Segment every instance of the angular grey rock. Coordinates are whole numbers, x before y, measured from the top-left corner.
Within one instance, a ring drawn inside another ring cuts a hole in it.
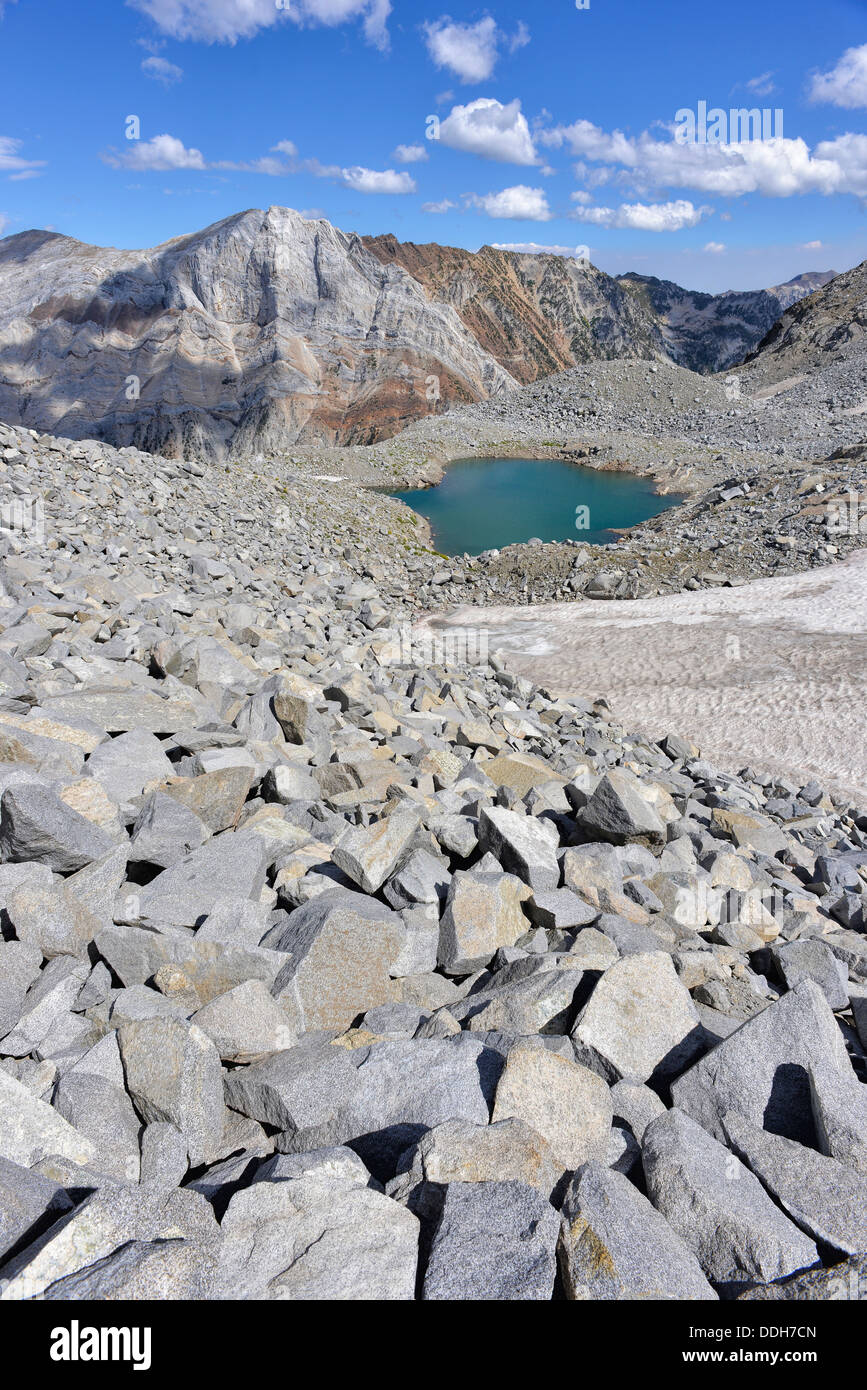
[[[178,863],[203,845],[209,834],[205,825],[194,813],[176,799],[158,790],[148,796],[137,817],[131,831],[129,855],[130,862],[142,862],[166,868]]]
[[[401,1156],[397,1175],[387,1186],[388,1195],[407,1204],[424,1219],[432,1219],[439,1215],[446,1186],[454,1182],[472,1183],[514,1181],[530,1185],[549,1198],[562,1176],[562,1166],[545,1139],[521,1119],[512,1117],[482,1125],[456,1120],[449,1120],[429,1130]]]
[[[513,875],[458,871],[453,875],[440,924],[439,963],[446,974],[457,976],[468,975],[488,964],[500,947],[513,945],[528,928],[528,922],[521,909],[521,905],[528,895],[528,889]]]
[[[88,963],[66,956],[60,956],[48,962],[24,997],[16,1025],[1,1041],[0,1052],[10,1056],[24,1057],[40,1047],[55,1028],[66,1020],[89,973]]]
[[[614,1119],[624,1121],[640,1143],[647,1126],[652,1120],[665,1113],[666,1108],[657,1094],[648,1087],[640,1083],[627,1080],[620,1080],[611,1089],[611,1097]]]
[[[410,1211],[380,1193],[358,1184],[356,1178],[326,1177],[321,1173],[296,1179],[257,1182],[232,1197],[221,1224],[220,1285],[223,1297],[337,1301],[406,1300],[414,1298],[418,1252],[418,1220]]]
[[[494,1122],[511,1118],[520,1119],[544,1138],[564,1169],[574,1170],[591,1158],[604,1158],[612,1122],[612,1103],[608,1086],[594,1071],[544,1049],[519,1043],[510,1050],[497,1087],[492,1116]]]
[[[296,1154],[275,1154],[261,1161],[253,1177],[254,1182],[270,1182],[292,1180],[302,1178],[335,1179],[353,1186],[368,1187],[371,1181],[370,1174],[361,1159],[350,1149],[344,1146],[335,1146]]]
[[[76,1130],[50,1105],[38,1098],[24,1085],[0,1069],[0,1156],[29,1169],[46,1156],[57,1155],[82,1165],[96,1163],[97,1151],[91,1140]]]
[[[167,1121],[155,1121],[145,1126],[141,1135],[140,1177],[142,1183],[151,1183],[170,1189],[177,1187],[181,1184],[188,1170],[189,1160],[186,1140],[176,1126]]]
[[[598,909],[585,902],[577,893],[567,888],[556,888],[545,891],[535,892],[527,905],[527,910],[532,921],[547,930],[558,930],[562,931],[585,927],[597,920],[600,914]]]
[[[107,1173],[123,1181],[138,1182],[140,1177],[140,1143],[141,1123],[126,1092],[102,1077],[85,1072],[60,1076],[54,1091],[51,1104],[75,1129],[93,1142],[96,1152],[95,1164]]]
[[[815,1144],[817,1138],[810,1093],[809,1067],[814,1066],[824,1075],[826,1070],[851,1094],[856,1082],[839,1028],[819,985],[806,980],[738,1028],[691,1067],[672,1087],[673,1104],[696,1120],[717,1139],[724,1141],[722,1115],[734,1109],[758,1126],[802,1143]]]
[[[427,1130],[452,1118],[485,1125],[490,1117],[490,1107],[504,1058],[467,1033],[444,1039],[386,1040],[349,1053],[339,1048],[331,1049],[349,1058],[356,1070],[344,1098],[336,1094],[330,1102],[331,1118],[306,1128],[296,1124],[278,1141],[277,1148],[290,1152],[308,1148],[350,1142],[377,1178],[392,1177],[398,1157]],[[228,1103],[235,1105],[231,1095],[235,1074],[227,1080]]]
[[[818,938],[809,938],[783,943],[775,943],[770,947],[771,957],[787,989],[791,990],[802,980],[809,979],[814,981],[823,991],[832,1010],[842,1010],[848,1007],[849,993],[847,986],[848,973],[844,964],[836,958],[828,946]]]
[[[815,1245],[776,1206],[757,1179],[740,1160],[687,1115],[675,1107],[649,1124],[642,1140],[642,1159],[649,1199],[693,1251],[708,1278],[719,1285],[736,1285],[757,1280],[767,1282],[806,1269],[819,1262]]]
[[[321,1029],[345,1029],[351,1025],[356,1016],[381,1003],[396,1002],[400,997],[399,987],[390,975],[404,942],[404,929],[401,917],[381,904],[343,888],[324,892],[290,915],[284,929],[268,934],[264,944],[288,953],[290,957],[277,976],[271,991],[284,1009],[287,1022],[299,1032]]]
[[[6,910],[19,940],[39,950],[47,960],[61,955],[84,956],[90,943],[101,928],[102,922],[91,913],[62,880],[48,885],[25,885],[12,892],[7,900]]]
[[[558,839],[556,830],[540,819],[498,807],[484,807],[479,818],[479,843],[482,850],[493,854],[506,870],[514,873],[528,886],[541,892],[557,888],[560,882],[560,868],[556,854]]]
[[[417,808],[400,806],[369,827],[360,826],[349,829],[335,846],[332,854],[333,862],[367,893],[376,893],[400,865],[410,849],[420,823],[420,814]]]
[[[182,1240],[175,1238],[152,1241],[131,1241],[116,1248],[112,1253],[76,1272],[53,1282],[39,1295],[40,1301],[135,1301],[186,1302],[214,1297],[219,1241],[216,1235],[210,1239]]]
[[[547,1300],[552,1297],[555,1274],[559,1217],[545,1196],[528,1184],[511,1182],[451,1183],[447,1186],[424,1277],[422,1296],[425,1300],[518,1301]]]
[[[12,1250],[23,1241],[30,1245],[45,1226],[50,1225],[65,1212],[71,1210],[73,1203],[63,1187],[38,1173],[0,1155],[0,1265]]]
[[[383,894],[389,904],[397,910],[417,904],[427,904],[437,909],[446,896],[452,876],[447,866],[427,850],[414,850],[402,866],[385,884]]]
[[[188,1238],[198,1241],[214,1240],[220,1233],[211,1208],[201,1194],[183,1189],[167,1192],[122,1184],[101,1188],[85,1199],[70,1216],[63,1218],[42,1237],[12,1260],[3,1273],[9,1279],[0,1300],[8,1302],[38,1297],[58,1281],[89,1268],[132,1240],[174,1240]]]
[[[578,813],[577,819],[585,832],[592,837],[617,845],[636,843],[660,850],[665,842],[665,826],[649,801],[642,793],[640,780],[626,768],[612,768],[603,777],[585,806]]]
[[[212,1000],[192,1016],[191,1021],[209,1037],[223,1060],[236,1063],[248,1062],[293,1047],[297,1039],[284,1010],[262,981],[250,979]]]
[[[155,1018],[123,1024],[117,1033],[128,1093],[144,1122],[168,1121],[176,1125],[186,1140],[191,1162],[194,1166],[220,1157],[225,1119],[222,1073],[219,1056],[209,1038],[198,1028],[170,1018]]]
[[[140,796],[149,783],[161,781],[173,774],[174,770],[161,742],[152,732],[136,727],[128,732],[103,742],[89,755],[86,765],[86,772],[99,781],[111,799],[122,806]]]
[[[11,788],[4,792],[0,801],[0,854],[5,862],[36,861],[59,873],[72,873],[108,854],[115,844],[107,833],[70,807],[48,788],[34,783]]]
[[[785,1138],[765,1132],[735,1112],[729,1112],[722,1120],[729,1144],[761,1181],[766,1189],[801,1228],[813,1238],[849,1255],[867,1251],[867,1178],[846,1165]]]
[[[27,991],[39,976],[42,960],[41,951],[18,941],[0,941],[0,1038],[11,1030],[19,1020]]]
[[[598,1162],[589,1161],[580,1168],[569,1185],[561,1208],[562,1222],[558,1251],[559,1267],[566,1297],[572,1301],[695,1300],[711,1301],[717,1298],[694,1253],[629,1179]]]
[[[612,1083],[626,1077],[644,1082],[653,1075],[664,1076],[678,1075],[704,1045],[703,1033],[690,995],[678,978],[669,956],[660,952],[629,955],[609,967],[596,986],[571,1033],[577,1056]]]
[[[852,1072],[830,1066],[811,1064],[808,1069],[809,1073],[810,1102],[819,1148],[823,1154],[833,1157],[855,1169],[863,1175],[867,1175],[867,1090]]]
[[[328,1125],[341,1108],[350,1104],[356,1088],[356,1068],[348,1052],[342,1048],[323,1043],[318,1046],[302,1045],[277,1054],[261,1062],[229,1072],[225,1078],[225,1096],[228,1105],[255,1120],[292,1133]]]
[[[137,914],[142,920],[188,927],[197,925],[223,897],[239,897],[257,901],[265,884],[267,853],[263,840],[250,833],[225,831],[159,875],[135,895]]]
[[[573,1002],[582,977],[581,970],[563,969],[540,970],[528,978],[500,983],[495,975],[492,989],[469,994],[464,1000],[454,1004],[449,1012],[472,1032],[500,1031],[517,1034],[565,1035],[574,1014]]]

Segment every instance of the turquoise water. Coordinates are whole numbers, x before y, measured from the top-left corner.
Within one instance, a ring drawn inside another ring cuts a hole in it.
[[[544,541],[582,540],[597,544],[615,539],[612,529],[634,526],[681,501],[678,495],[659,496],[648,481],[623,472],[602,472],[558,460],[494,459],[467,459],[450,464],[439,486],[392,493],[429,521],[436,549],[445,554],[476,553],[538,538]]]

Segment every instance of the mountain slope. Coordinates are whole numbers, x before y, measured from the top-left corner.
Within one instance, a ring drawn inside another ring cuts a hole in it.
[[[789,307],[746,360],[757,376],[767,383],[778,382],[807,370],[819,372],[853,357],[863,360],[867,340],[867,260],[851,270],[839,275],[816,293]]]
[[[91,435],[164,453],[218,457],[229,440],[246,450],[290,444],[300,438],[360,443],[392,433],[430,409],[426,381],[436,375],[442,402],[479,400],[516,384],[475,339],[452,308],[434,300],[399,266],[384,266],[357,238],[285,208],[244,212],[194,234],[146,251],[105,250],[46,233],[26,233],[0,242],[0,418],[75,437]]]
[[[703,373],[728,367],[756,345],[786,304],[827,277],[817,273],[756,294],[700,295],[668,282],[630,274],[618,278],[561,256],[401,243],[392,236],[360,238],[282,207],[241,212],[198,232],[143,251],[92,247],[55,233],[27,232],[0,241],[0,419],[75,438],[93,436],[173,456],[219,459],[230,445],[235,452],[286,449],[298,442],[367,443],[389,437],[417,419],[457,403],[483,401],[588,361],[627,358],[669,360]]]
[[[650,311],[658,323],[668,356],[678,364],[699,372],[714,372],[724,370],[740,362],[756,345],[790,305],[815,291],[834,277],[834,272],[807,272],[782,285],[763,290],[742,292],[730,291],[717,295],[685,290],[674,283],[632,273],[619,277],[619,283],[629,285],[646,299]]]
[[[523,384],[588,360],[618,357],[660,357],[666,355],[666,346],[654,317],[637,297],[598,268],[556,255],[507,252],[485,245],[478,253],[432,244],[401,243],[392,235],[364,238],[365,245],[386,264],[402,266],[422,284],[433,298],[453,306],[484,348]]]

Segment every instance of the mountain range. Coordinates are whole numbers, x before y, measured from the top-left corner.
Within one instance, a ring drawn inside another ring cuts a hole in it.
[[[244,211],[197,232],[142,251],[94,247],[52,232],[28,231],[0,240],[0,419],[72,438],[95,437],[172,456],[217,459],[229,448],[246,454],[309,442],[367,443],[391,436],[422,415],[458,402],[485,400],[585,361],[623,357],[668,359],[702,373],[725,370],[756,349],[783,314],[834,279],[834,272],[811,272],[766,290],[707,295],[635,273],[612,277],[588,263],[555,255],[511,252],[486,246],[476,253],[430,244],[402,243],[392,236],[360,237],[285,208]]]

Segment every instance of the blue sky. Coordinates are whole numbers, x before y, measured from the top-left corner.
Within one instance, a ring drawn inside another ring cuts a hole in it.
[[[393,232],[404,241],[589,249],[592,262],[615,274],[632,269],[707,290],[768,286],[807,269],[844,269],[867,257],[867,5],[861,0],[728,0],[721,6],[593,0],[580,10],[572,0],[496,0],[489,8],[400,0],[122,0],[0,0],[0,228],[6,234],[46,226],[88,242],[125,247],[150,246],[249,207],[285,204],[360,233]],[[683,144],[675,137],[676,114],[702,102],[727,114],[717,142]],[[744,139],[727,115],[740,106],[783,110],[769,140]]]

